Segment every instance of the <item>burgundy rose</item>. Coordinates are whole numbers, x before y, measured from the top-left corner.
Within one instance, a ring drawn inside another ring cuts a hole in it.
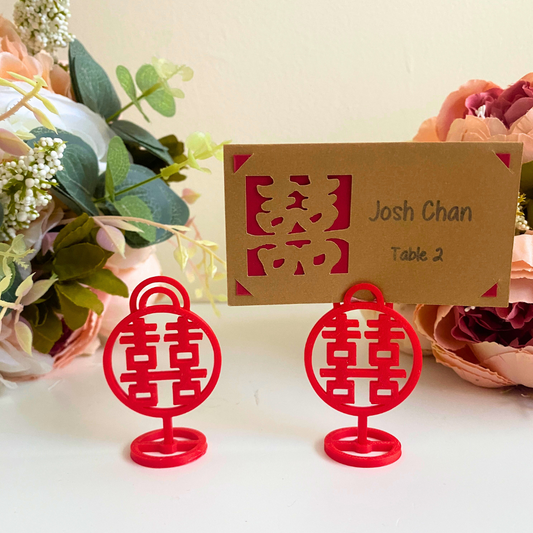
[[[533,106],[533,89],[528,81],[520,80],[514,84],[500,94],[487,108],[485,116],[491,116],[499,119],[509,128],[514,122],[526,114]]]
[[[522,302],[510,304],[508,308],[480,307],[466,311],[464,307],[453,307],[455,323],[451,330],[451,335],[457,340],[470,343],[493,342],[506,346],[517,348],[528,346],[533,346],[533,305]]]
[[[468,96],[465,101],[465,106],[467,109],[466,115],[477,115],[478,109],[484,105],[485,107],[485,111],[484,116],[486,117],[490,116],[493,104],[504,91],[497,86],[486,91]]]

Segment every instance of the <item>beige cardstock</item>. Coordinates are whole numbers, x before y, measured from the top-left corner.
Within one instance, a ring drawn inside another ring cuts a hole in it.
[[[229,145],[224,147],[228,285],[229,305],[284,304],[341,301],[346,290],[357,282],[370,282],[380,287],[387,302],[503,307],[508,305],[510,270],[522,152],[522,143],[390,143],[259,145]]]

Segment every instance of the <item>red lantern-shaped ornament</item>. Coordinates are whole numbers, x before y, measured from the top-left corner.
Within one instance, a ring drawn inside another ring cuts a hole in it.
[[[407,320],[393,309],[391,304],[386,304],[380,290],[372,284],[362,283],[351,287],[345,295],[343,303],[337,304],[316,323],[308,338],[305,349],[305,368],[312,387],[322,400],[338,411],[359,417],[357,427],[342,428],[331,432],[324,438],[324,451],[333,459],[349,466],[368,467],[382,466],[395,462],[401,455],[401,445],[397,438],[381,430],[367,427],[367,416],[383,413],[395,407],[407,398],[414,388],[420,376],[422,365],[422,352],[417,335]],[[413,362],[410,374],[400,367],[398,340],[404,339],[406,334],[413,348]],[[318,369],[318,378],[313,365],[313,356],[316,351],[316,341],[320,338],[326,342],[326,367]],[[356,379],[369,379],[367,405],[356,405]],[[366,328],[363,319],[350,318],[349,313],[356,310],[378,311],[377,318],[366,320]],[[355,293],[363,290],[371,291],[376,301],[351,300]],[[367,364],[363,364],[361,349],[365,343],[368,347]],[[406,378],[401,387],[399,381]]]
[[[212,392],[219,377],[221,365],[221,353],[217,338],[206,322],[190,310],[190,298],[184,287],[172,278],[157,276],[144,281],[136,287],[130,298],[130,314],[117,325],[110,335],[105,347],[103,361],[105,376],[109,386],[118,399],[131,409],[144,415],[163,418],[163,429],[152,431],[138,437],[131,443],[131,456],[134,461],[144,466],[160,468],[186,464],[202,456],[207,451],[207,441],[202,433],[193,429],[172,427],[172,418],[190,411],[202,403]],[[203,368],[200,361],[200,343],[205,338],[212,347],[212,368],[209,377],[207,368]],[[163,326],[162,334],[157,333],[158,325],[149,319],[155,314],[163,314],[171,317]],[[167,295],[171,300],[170,304],[148,305],[148,299],[155,294]],[[125,346],[125,372],[119,369],[124,366],[124,359],[112,355],[117,343]],[[162,385],[166,386],[172,399],[163,406],[158,388]],[[178,295],[183,299],[181,304]]]

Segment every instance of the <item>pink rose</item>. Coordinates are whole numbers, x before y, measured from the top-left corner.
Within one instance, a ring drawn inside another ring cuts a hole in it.
[[[420,305],[415,310],[414,321],[419,332],[428,338],[432,343],[433,353],[437,361],[451,368],[464,379],[479,386],[493,388],[520,384],[533,388],[533,273],[533,234],[515,236],[511,274],[511,304],[508,309],[484,308],[476,308],[467,312],[463,307]]]

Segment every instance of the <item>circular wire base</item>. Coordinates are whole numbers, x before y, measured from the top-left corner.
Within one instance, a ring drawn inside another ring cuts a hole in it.
[[[207,441],[205,435],[197,430],[179,427],[177,428],[172,428],[174,440],[171,445],[164,442],[164,434],[163,429],[155,430],[144,434],[136,438],[131,444],[130,451],[130,455],[133,461],[143,466],[154,468],[163,468],[174,467],[184,465],[192,462],[204,455],[207,449]]]
[[[368,428],[367,433],[368,441],[361,443],[357,441],[358,430],[357,426],[337,429],[331,432],[324,438],[324,449],[327,455],[332,459],[340,463],[350,466],[368,468],[384,466],[392,463],[398,460],[401,455],[401,444],[399,440],[390,434],[378,429]],[[379,455],[367,455],[374,452],[385,452]]]

